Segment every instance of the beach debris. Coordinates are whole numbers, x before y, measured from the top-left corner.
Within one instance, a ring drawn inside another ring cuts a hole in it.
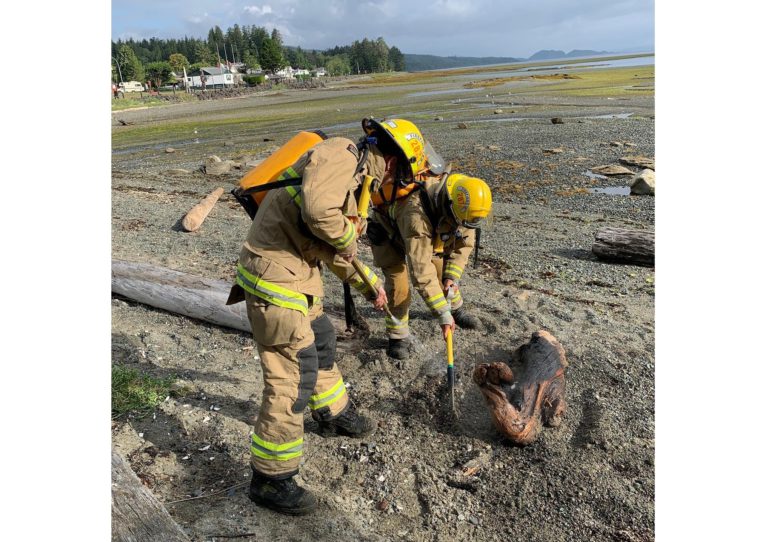
[[[543,153],[549,155],[554,154],[558,154],[562,153],[566,150],[565,149],[561,147],[556,147],[558,148],[553,148],[543,149]]]
[[[165,150],[166,153],[175,153],[176,151],[175,149],[171,147],[167,147]]]
[[[204,172],[208,175],[219,175],[227,173],[231,170],[233,163],[231,160],[224,161],[216,155],[212,155],[207,157],[203,166]]]
[[[648,169],[655,170],[655,159],[639,155],[630,155],[619,158],[619,162],[624,164],[643,168]]]
[[[655,259],[654,251],[655,235],[653,231],[607,227],[599,230],[595,235],[595,240],[592,246],[592,251],[599,259],[610,262],[623,263],[638,265],[653,266]]]
[[[188,232],[192,232],[198,230],[203,222],[210,212],[219,198],[223,193],[224,189],[220,187],[212,192],[190,210],[182,220],[182,227]]]
[[[493,423],[503,435],[515,443],[525,446],[535,441],[544,426],[559,427],[566,409],[565,394],[566,390],[565,370],[568,365],[564,349],[553,335],[546,331],[540,330],[532,334],[530,341],[515,351],[510,364],[499,362],[478,364],[473,373],[473,380],[480,388],[491,411]]]
[[[655,171],[651,169],[644,169],[634,177],[631,186],[631,194],[636,195],[650,195],[655,196]]]
[[[634,175],[634,172],[623,166],[613,165],[604,165],[591,168],[591,172],[597,174],[608,176]]]
[[[442,121],[443,119],[443,117],[442,116],[438,116],[433,119],[436,121]]]
[[[503,110],[501,109],[496,109],[495,111],[494,109],[494,114],[502,114],[503,112]]]
[[[467,124],[466,124],[462,122],[457,124],[457,128],[462,129],[466,129],[468,128]]]
[[[564,124],[564,122],[562,118],[558,117],[553,117],[555,118],[551,118],[551,123],[554,124]]]

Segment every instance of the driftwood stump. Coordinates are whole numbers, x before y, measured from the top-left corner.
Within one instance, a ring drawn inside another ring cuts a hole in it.
[[[175,522],[160,502],[142,484],[140,480],[132,470],[123,460],[121,456],[113,451],[112,456],[112,542],[142,542],[153,541],[176,542],[190,542],[189,538]]]
[[[551,334],[543,330],[533,333],[531,340],[514,353],[511,366],[504,363],[479,364],[474,370],[473,379],[479,386],[490,408],[494,424],[500,432],[515,443],[522,445],[530,444],[538,437],[543,425],[550,427],[559,426],[566,408],[565,395],[565,369],[568,365],[563,348]]]
[[[623,229],[617,228],[602,228],[595,235],[595,240],[592,247],[592,252],[600,259],[613,262],[628,263],[639,265],[653,266],[655,261],[654,251],[655,235],[653,231]]]

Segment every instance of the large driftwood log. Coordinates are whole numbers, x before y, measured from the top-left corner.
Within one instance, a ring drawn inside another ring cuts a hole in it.
[[[220,280],[208,279],[153,265],[119,260],[112,260],[112,292],[147,305],[218,325],[248,332],[251,331],[244,303],[227,306],[226,302],[232,283]]]
[[[112,292],[135,301],[181,315],[218,325],[250,333],[251,329],[244,303],[225,305],[233,282],[205,278],[149,264],[116,260],[112,260]],[[337,337],[341,342],[337,344],[338,351],[353,352],[359,347],[359,343],[367,334],[363,328],[360,332],[347,332],[343,317],[330,307],[326,306],[324,310],[331,320],[337,332]],[[362,315],[358,315],[360,323],[368,327]]]
[[[154,541],[175,542],[191,542],[182,530],[174,521],[163,506],[141,482],[137,476],[125,462],[120,455],[112,451],[112,542],[139,542]]]
[[[598,258],[608,261],[653,266],[655,261],[654,251],[655,235],[653,231],[623,229],[617,228],[602,228],[595,235],[595,241],[592,247],[592,251]]]
[[[515,352],[510,365],[498,362],[477,365],[473,373],[473,380],[478,384],[490,408],[494,424],[501,433],[517,444],[526,445],[534,441],[544,425],[554,427],[559,425],[566,408],[565,395],[565,369],[568,365],[563,348],[551,334],[543,330],[533,333],[530,341]]]

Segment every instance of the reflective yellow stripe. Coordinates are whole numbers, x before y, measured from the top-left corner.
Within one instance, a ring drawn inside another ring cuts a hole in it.
[[[294,202],[297,206],[301,206],[302,201],[300,188],[292,186],[285,187],[286,191],[290,194]]]
[[[447,301],[442,293],[440,293],[426,300],[426,304],[435,311],[440,308],[447,305]]]
[[[459,304],[457,303],[461,300],[461,296],[460,291],[455,291],[455,293],[451,301],[452,304]]]
[[[399,323],[393,320],[387,315],[385,318],[386,329],[395,330],[404,328],[408,326],[409,316],[407,315],[399,319]]]
[[[258,457],[269,460],[286,461],[303,455],[303,438],[287,443],[281,444],[275,444],[264,440],[254,434],[252,435],[251,452]]]
[[[320,394],[310,396],[309,405],[311,409],[315,410],[334,403],[342,397],[346,392],[346,388],[343,382],[343,379],[340,378],[338,382],[330,389]]]
[[[456,280],[460,279],[463,273],[463,269],[455,264],[451,263],[448,263],[444,275],[450,277]]]
[[[332,243],[337,249],[342,250],[347,247],[353,242],[355,235],[355,229],[351,222],[345,219],[347,226],[345,234],[339,239],[332,242]]]
[[[308,313],[308,298],[303,294],[299,293],[269,282],[248,272],[241,264],[238,264],[236,282],[246,291],[263,299],[271,304],[299,311],[306,316]]]

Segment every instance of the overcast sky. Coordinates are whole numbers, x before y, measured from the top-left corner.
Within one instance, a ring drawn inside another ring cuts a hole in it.
[[[383,37],[389,46],[396,46],[404,53],[449,56],[498,56],[527,57],[541,49],[588,49],[620,52],[631,49],[651,50],[654,43],[654,4],[652,0],[382,0],[376,2],[356,0],[112,0],[112,39],[177,38],[189,37],[206,38],[209,29],[217,25],[224,31],[236,24],[277,28],[283,36],[285,44],[320,50],[368,38]]]

